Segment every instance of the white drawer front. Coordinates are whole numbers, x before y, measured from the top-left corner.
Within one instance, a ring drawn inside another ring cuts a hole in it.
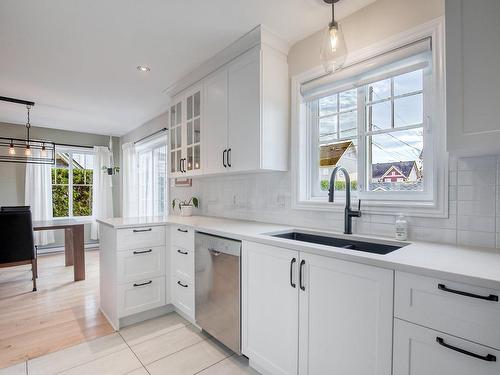
[[[171,229],[171,245],[176,246],[186,249],[190,250],[194,250],[194,230],[191,228],[179,225],[172,225],[170,231]]]
[[[194,289],[194,283],[178,278],[174,276],[173,281],[173,295],[174,305],[189,317],[191,317],[194,321],[195,315],[194,303],[195,298]]]
[[[500,291],[454,282],[400,272],[396,272],[395,291],[395,316],[405,320],[489,346],[500,349],[500,304],[496,299],[500,295]]]
[[[462,339],[410,323],[395,319],[394,336],[393,375],[500,375],[500,352]],[[493,357],[487,358],[488,355],[496,357],[496,361],[493,361]],[[482,357],[482,359],[474,357],[474,355]]]
[[[118,286],[118,302],[119,306],[118,313],[119,317],[123,317],[141,312],[165,305],[165,277],[158,277],[129,283]]]
[[[165,226],[146,226],[142,227],[117,229],[117,251],[132,249],[161,246],[165,244]]]
[[[172,247],[172,270],[176,277],[187,280],[193,283],[194,279],[194,253],[192,250],[188,250],[174,245]]]
[[[146,248],[122,251],[117,254],[117,267],[118,284],[140,280],[149,278],[153,278],[165,275],[165,255],[166,249],[165,246]]]

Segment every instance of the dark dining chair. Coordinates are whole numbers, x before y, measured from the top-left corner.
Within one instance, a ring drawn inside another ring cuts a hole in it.
[[[0,211],[0,268],[31,264],[32,266],[33,291],[36,291],[37,265],[33,234],[31,214],[31,210],[3,210],[4,206]]]

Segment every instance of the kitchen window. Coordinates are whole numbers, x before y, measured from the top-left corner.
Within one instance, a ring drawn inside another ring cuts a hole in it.
[[[65,218],[88,217],[92,217],[92,200],[93,170],[94,156],[92,151],[76,149],[58,149],[56,155],[56,165],[51,169],[52,192],[53,214],[53,218]]]
[[[294,77],[292,95],[295,99],[294,122],[292,141],[299,153],[292,155],[294,182],[294,208],[343,209],[346,186],[343,174],[338,172],[335,187],[335,204],[328,203],[327,198],[331,173],[337,165],[347,169],[351,178],[351,191],[354,199],[362,199],[364,210],[373,212],[419,214],[440,216],[446,214],[447,198],[446,186],[447,164],[444,142],[444,75],[441,58],[443,52],[439,24],[429,35],[406,41],[387,50],[381,47],[359,61],[348,63],[346,67],[334,73],[316,78],[306,75]]]

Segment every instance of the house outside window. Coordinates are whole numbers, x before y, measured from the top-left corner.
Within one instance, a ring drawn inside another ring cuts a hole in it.
[[[294,124],[292,131],[292,143],[298,152],[292,155],[292,171],[294,176],[293,207],[324,210],[341,208],[346,186],[343,174],[338,172],[335,185],[335,204],[328,204],[327,199],[330,179],[333,169],[338,166],[344,167],[350,174],[352,197],[364,200],[364,211],[380,213],[405,213],[418,215],[445,216],[447,207],[447,180],[441,177],[447,174],[447,158],[444,141],[444,108],[443,25],[439,19],[432,24],[426,25],[415,31],[415,37],[409,32],[400,37],[373,47],[342,69],[329,75],[308,72],[292,78],[292,96]]]
[[[92,151],[76,149],[58,149],[56,155],[56,163],[51,172],[52,190],[53,217],[56,218],[92,217],[92,198],[93,170],[94,156]]]

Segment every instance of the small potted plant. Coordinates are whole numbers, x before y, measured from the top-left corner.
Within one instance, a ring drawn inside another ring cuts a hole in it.
[[[180,214],[182,216],[188,217],[193,215],[192,214],[193,206],[197,208],[199,207],[199,201],[197,197],[192,197],[188,200],[182,200],[177,198],[173,199],[172,204],[172,208],[175,210],[176,205],[178,208],[179,206]]]

